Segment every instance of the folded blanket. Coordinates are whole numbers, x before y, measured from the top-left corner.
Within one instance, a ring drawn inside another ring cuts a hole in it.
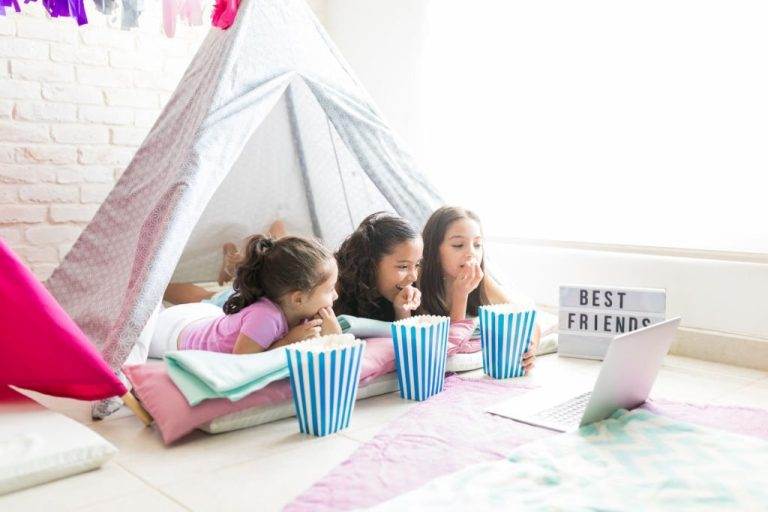
[[[449,331],[449,344],[448,355],[460,353],[473,353],[481,350],[479,336],[479,325],[475,318],[458,321],[452,322]],[[390,327],[392,323],[373,319],[356,317],[348,315],[338,315],[338,320],[344,334],[349,333],[359,338],[389,338],[391,334]]]
[[[382,338],[391,336],[391,322],[387,322],[368,318],[355,317],[350,315],[339,315],[337,318],[344,334],[348,333],[352,334],[358,338]],[[453,325],[457,324],[461,325],[461,337],[467,339],[480,336],[479,324],[474,318],[451,323]],[[469,331],[466,330],[469,325]]]
[[[205,400],[216,398],[226,398],[233,402],[241,399],[253,392],[262,389],[270,383],[288,377],[287,359],[283,350],[275,350],[254,354],[230,354],[206,351],[187,350],[166,352],[165,360],[169,376],[192,407]]]
[[[390,327],[391,323],[374,319],[357,317],[349,315],[339,315],[337,318],[343,333],[350,333],[359,338],[391,337]],[[452,322],[452,328],[457,324],[461,326],[456,334],[461,336],[462,340],[466,340],[480,337],[479,323],[476,318]],[[541,328],[542,338],[556,332],[558,325],[557,316],[540,310],[537,315],[537,324]],[[473,352],[479,350],[479,340],[475,349],[459,352]],[[452,334],[450,342],[455,345],[462,345],[452,340],[456,337]],[[467,331],[470,325],[472,330]]]
[[[190,406],[187,400],[169,376],[167,364],[160,361],[153,361],[145,364],[126,366],[123,370],[133,386],[133,390],[143,405],[151,415],[166,444],[174,442],[198,427],[219,417],[245,410],[250,408],[289,403],[291,399],[291,389],[287,378],[274,382],[236,402],[232,402],[224,398],[206,400],[195,406]],[[394,371],[394,352],[391,338],[367,339],[360,374],[360,387],[366,386],[381,376]]]
[[[341,327],[344,334],[348,333],[352,334],[357,338],[367,338],[390,337],[390,327],[391,323],[383,321],[367,318],[356,317],[349,315],[339,315],[337,319]]]
[[[451,322],[449,333],[449,338],[448,355],[475,353],[481,351],[481,343],[477,333],[477,328],[475,320],[471,319]],[[557,351],[558,343],[558,335],[554,333],[550,333],[552,329],[544,331],[542,327],[542,333],[537,351],[537,355],[541,355],[553,353]]]

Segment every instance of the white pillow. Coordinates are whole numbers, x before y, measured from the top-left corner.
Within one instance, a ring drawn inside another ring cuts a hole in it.
[[[559,320],[557,315],[539,310],[538,309],[536,323],[540,326],[542,339],[557,332],[559,325]]]
[[[0,488],[0,495],[94,469],[99,467],[112,457],[118,450],[100,436],[83,425],[63,415],[46,409],[32,400],[0,404]]]
[[[483,367],[482,351],[471,353],[460,353],[451,355],[447,358],[445,371],[449,373],[458,372],[464,372],[478,369]]]

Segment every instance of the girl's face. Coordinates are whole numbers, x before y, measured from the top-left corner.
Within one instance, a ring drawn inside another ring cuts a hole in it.
[[[423,252],[423,243],[420,237],[402,242],[396,245],[390,253],[383,256],[378,262],[376,271],[377,283],[377,289],[380,295],[392,303],[402,289],[413,284],[417,280]]]
[[[482,262],[483,256],[483,240],[479,224],[475,220],[468,218],[463,218],[453,222],[449,225],[439,249],[440,261],[443,275],[453,278],[457,277],[466,263],[475,260],[478,264]]]
[[[309,292],[301,292],[300,316],[306,318],[311,318],[318,314],[319,310],[323,308],[332,308],[334,302],[338,297],[336,290],[336,284],[338,276],[338,269],[334,258],[323,264],[327,266],[323,270],[328,273],[329,277]]]

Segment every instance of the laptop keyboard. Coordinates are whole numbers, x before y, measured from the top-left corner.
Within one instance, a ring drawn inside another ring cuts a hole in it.
[[[567,401],[537,413],[532,418],[543,423],[569,425],[580,422],[587,405],[591,396],[591,392],[586,392]]]

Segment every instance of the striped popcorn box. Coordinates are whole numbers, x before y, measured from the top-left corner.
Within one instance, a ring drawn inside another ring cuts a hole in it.
[[[285,350],[288,364],[291,388],[295,410],[301,432],[318,436],[324,436],[348,427],[356,399],[362,358],[366,343],[350,334],[324,336],[307,340],[287,346]]]
[[[524,376],[522,361],[523,354],[529,349],[536,318],[536,311],[531,307],[522,307],[509,304],[499,304],[488,306],[481,306],[479,310],[481,342],[483,361],[483,369],[486,374],[497,379],[503,379]]]
[[[420,315],[391,323],[391,330],[394,346],[395,362],[401,398],[422,401],[443,390],[450,321],[449,317]]]

